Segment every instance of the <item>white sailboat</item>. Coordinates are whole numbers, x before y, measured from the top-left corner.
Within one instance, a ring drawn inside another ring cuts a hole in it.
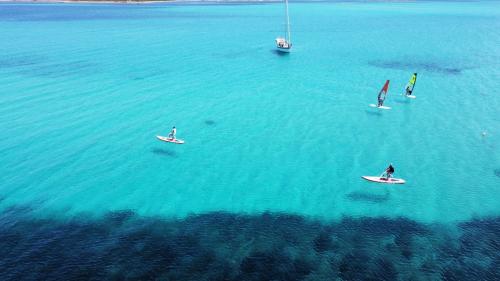
[[[292,45],[290,37],[290,26],[288,8],[288,0],[285,0],[285,5],[286,21],[286,25],[285,38],[281,37],[276,38],[276,46],[279,52],[280,51],[285,52],[289,52],[292,46]]]

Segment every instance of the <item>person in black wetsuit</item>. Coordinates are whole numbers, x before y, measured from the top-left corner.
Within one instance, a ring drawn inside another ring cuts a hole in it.
[[[392,163],[391,162],[388,168],[387,168],[385,172],[386,176],[386,178],[387,180],[392,177],[392,173],[393,174],[395,170],[393,166],[392,167]]]
[[[378,99],[378,103],[377,107],[379,107],[383,106],[384,98],[381,98],[383,97],[379,95]]]
[[[174,126],[171,131],[170,133],[169,133],[167,138],[171,139],[175,139],[176,137],[176,127]]]

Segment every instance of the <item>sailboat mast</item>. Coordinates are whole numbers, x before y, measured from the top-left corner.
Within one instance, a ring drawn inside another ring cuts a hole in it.
[[[290,24],[289,19],[288,4],[288,0],[285,0],[286,17],[286,32],[287,40],[290,44],[291,41],[290,36]]]

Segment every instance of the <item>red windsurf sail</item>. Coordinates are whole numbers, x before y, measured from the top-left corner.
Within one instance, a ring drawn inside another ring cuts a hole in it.
[[[378,96],[379,105],[380,107],[383,103],[386,97],[388,91],[390,80],[386,80],[386,81],[383,87],[379,93]]]

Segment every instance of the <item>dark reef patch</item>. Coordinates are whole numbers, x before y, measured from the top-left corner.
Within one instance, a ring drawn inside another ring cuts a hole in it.
[[[500,169],[495,169],[494,172],[494,174],[498,177],[500,177]]]
[[[426,226],[405,218],[398,218],[392,219],[383,217],[377,218],[370,218],[366,217],[356,218],[346,217],[341,222],[342,226],[339,230],[349,230],[355,229],[357,234],[368,235],[372,237],[380,237],[394,235],[397,237],[419,235],[426,235],[430,233],[430,230]]]
[[[338,275],[344,280],[364,280],[369,277],[368,266],[371,263],[370,258],[364,251],[358,250],[351,253],[349,253],[343,256],[338,267]]]
[[[240,264],[240,273],[236,280],[253,280],[257,281],[262,280],[288,280],[292,281],[297,280],[301,280],[312,271],[311,265],[309,265],[306,261],[299,257],[295,259],[280,251],[273,250],[268,252],[260,252],[252,253],[245,257]]]
[[[129,210],[128,210],[123,211],[111,212],[104,216],[104,220],[109,222],[111,226],[112,225],[117,226],[121,225],[126,221],[133,217],[135,213]]]
[[[313,240],[313,246],[314,250],[320,253],[326,252],[327,251],[333,248],[332,237],[330,232],[328,231],[321,231],[317,237]]]
[[[52,61],[45,57],[34,54],[15,54],[13,55],[6,55],[0,56],[0,69],[12,69],[21,75],[35,77],[56,78],[61,76],[76,75],[89,75],[94,73],[98,66],[97,63],[82,60],[66,61],[59,62],[57,61]]]
[[[151,152],[157,155],[158,155],[175,158],[177,157],[177,153],[175,151],[167,149],[159,148],[155,148],[151,150]]]
[[[391,61],[372,61],[367,64],[375,67],[382,68],[395,69],[399,69],[413,71],[425,71],[430,72],[441,73],[449,75],[459,75],[462,71],[468,69],[466,68],[452,67],[437,63],[433,62],[413,62]]]
[[[62,76],[81,75],[90,75],[94,74],[98,66],[97,64],[81,60],[76,61],[56,62],[38,64],[33,66],[28,69],[23,69],[18,71],[19,74],[29,76],[35,77],[54,78],[58,78]]]
[[[212,126],[216,125],[216,122],[212,120],[206,120],[204,121],[205,125],[210,126]]]
[[[386,202],[389,198],[389,194],[381,195],[367,193],[361,192],[352,192],[348,194],[347,193],[346,197],[351,200],[354,201],[363,201],[375,203],[381,203]]]
[[[30,54],[28,55],[6,55],[0,56],[0,69],[7,68],[21,67],[26,66],[30,66],[38,64],[44,61],[44,58],[41,57],[34,54]]]
[[[243,215],[218,212],[188,217],[184,219],[169,219],[141,217],[131,211],[111,212],[99,219],[93,219],[82,216],[69,220],[34,219],[22,208],[12,208],[0,213],[0,263],[2,280],[257,280],[487,280],[499,280],[498,263],[500,259],[499,237],[500,229],[500,217],[469,221],[458,225],[460,232],[436,225],[426,225],[402,218],[345,218],[338,222],[326,223],[294,215],[275,213],[264,213],[260,215]]]

